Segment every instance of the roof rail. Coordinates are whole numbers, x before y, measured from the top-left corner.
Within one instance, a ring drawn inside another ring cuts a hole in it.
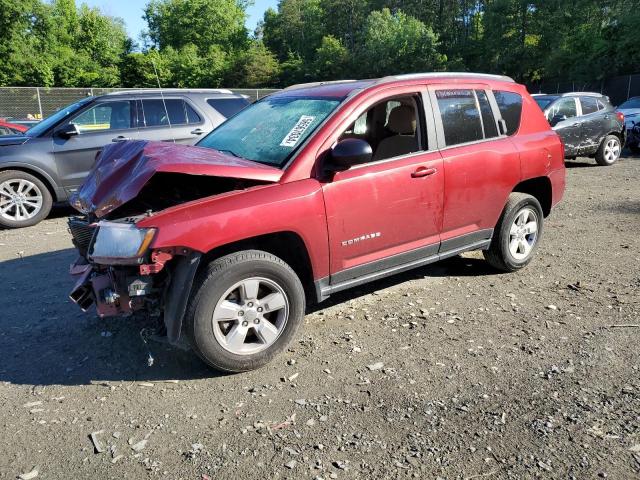
[[[586,96],[601,97],[605,95],[595,92],[581,92],[577,91],[579,92],[567,92],[559,94],[557,95],[562,96]]]
[[[345,80],[323,81],[295,84],[282,89],[286,91],[293,90],[303,88],[307,88],[320,86],[333,84],[348,83],[355,82],[358,80],[349,79]]]
[[[161,90],[165,93],[185,93],[189,92],[194,93],[207,93],[231,94],[235,93],[228,89],[197,89],[182,88],[164,88]],[[103,94],[104,95],[114,96],[130,94],[159,93],[160,90],[157,88],[153,88],[139,89],[133,88],[131,89],[114,91]]]
[[[377,83],[384,83],[396,80],[409,79],[419,79],[423,78],[427,79],[432,78],[449,78],[453,77],[476,78],[483,79],[498,80],[512,83],[516,83],[514,79],[508,76],[482,73],[462,72],[429,72],[427,73],[414,73],[389,76],[379,79]]]

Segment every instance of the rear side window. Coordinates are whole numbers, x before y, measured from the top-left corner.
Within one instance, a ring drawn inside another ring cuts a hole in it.
[[[156,126],[179,125],[195,123],[199,123],[201,120],[198,114],[184,100],[178,99],[142,99],[143,121],[143,126],[149,127]]]
[[[445,142],[447,146],[477,141],[483,139],[483,133],[479,110],[476,103],[476,99],[473,91],[469,89],[461,89],[457,90],[436,90],[435,94],[438,104],[442,121],[445,138]]]
[[[586,115],[597,112],[598,108],[597,99],[593,97],[581,97],[580,99],[582,110],[582,115]]]
[[[494,94],[502,119],[505,121],[507,129],[507,135],[511,136],[516,133],[520,125],[522,109],[522,96],[513,92],[494,90]]]
[[[482,118],[484,133],[485,138],[499,137],[495,118],[485,91],[481,90],[476,90],[476,94],[478,99],[478,105],[479,103]]]
[[[608,107],[600,100],[597,100],[598,108],[600,110],[604,110]]]
[[[236,98],[226,98],[208,99],[207,103],[225,117],[229,118],[236,114],[239,111],[246,107],[250,103],[247,99],[240,97]]]

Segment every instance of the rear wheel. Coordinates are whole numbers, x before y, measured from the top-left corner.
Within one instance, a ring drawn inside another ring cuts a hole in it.
[[[486,260],[495,268],[507,272],[517,271],[527,265],[531,260],[539,242],[543,228],[543,213],[540,204],[536,198],[530,195],[522,193],[512,193],[509,198],[497,225],[489,249],[483,252]]]
[[[255,250],[247,250],[225,256],[211,262],[198,278],[196,290],[190,301],[185,321],[192,346],[197,354],[209,365],[219,370],[230,372],[240,372],[258,368],[269,362],[289,345],[303,321],[305,306],[304,290],[295,272],[281,259],[266,252]]]
[[[26,172],[16,170],[0,171],[0,226],[8,228],[17,228],[35,225],[45,218],[51,210],[53,200],[50,192],[40,179]]]
[[[619,159],[622,149],[620,139],[614,135],[609,135],[605,137],[597,151],[595,157],[596,161],[599,165],[606,166],[612,165]]]

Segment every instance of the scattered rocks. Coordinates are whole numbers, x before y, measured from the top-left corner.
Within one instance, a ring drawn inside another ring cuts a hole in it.
[[[376,363],[368,365],[367,364],[367,368],[371,371],[374,371],[382,369],[384,367],[384,363],[382,362],[376,362]]]

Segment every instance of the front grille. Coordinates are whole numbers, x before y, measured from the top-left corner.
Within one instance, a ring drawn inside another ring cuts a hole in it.
[[[73,242],[83,256],[85,256],[90,245],[95,229],[95,227],[85,220],[77,217],[73,217],[68,220],[68,227],[73,239]]]

